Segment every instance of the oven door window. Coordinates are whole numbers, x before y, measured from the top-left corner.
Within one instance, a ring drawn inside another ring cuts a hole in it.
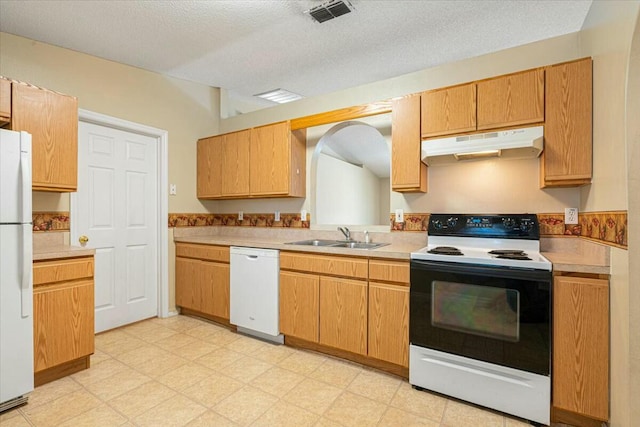
[[[432,282],[432,303],[431,322],[433,326],[469,334],[513,342],[519,341],[519,331],[520,293],[516,290],[481,286],[436,280]]]

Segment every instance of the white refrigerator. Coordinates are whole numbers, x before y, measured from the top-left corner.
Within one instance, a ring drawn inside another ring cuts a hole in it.
[[[0,412],[25,403],[34,386],[33,358],[33,339],[32,210],[31,135],[25,132],[19,132],[0,130]]]

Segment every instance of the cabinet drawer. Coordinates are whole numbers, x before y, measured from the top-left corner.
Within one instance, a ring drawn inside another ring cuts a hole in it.
[[[369,279],[373,281],[394,282],[408,285],[410,280],[410,269],[409,262],[405,261],[373,260],[369,260]]]
[[[84,257],[80,258],[74,258],[62,260],[46,261],[36,261],[33,265],[33,282],[34,286],[44,284],[81,279],[92,278],[94,274],[94,264],[93,257]]]
[[[176,256],[223,262],[228,263],[230,259],[230,251],[228,246],[221,246],[197,244],[176,243]]]
[[[362,278],[366,279],[368,275],[368,260],[363,258],[301,254],[281,252],[280,257],[280,268],[284,269],[316,273],[336,276],[358,278]]]

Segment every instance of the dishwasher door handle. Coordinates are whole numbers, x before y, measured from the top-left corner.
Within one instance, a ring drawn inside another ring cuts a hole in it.
[[[254,260],[258,259],[258,255],[246,255],[246,258],[253,260]]]

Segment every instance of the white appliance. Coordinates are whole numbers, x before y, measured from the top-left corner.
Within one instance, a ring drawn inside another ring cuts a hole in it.
[[[285,341],[283,335],[279,333],[279,250],[239,247],[231,246],[230,251],[230,323],[236,325],[240,332],[281,344]]]
[[[33,316],[32,261],[32,188],[31,159],[31,135],[25,132],[19,132],[0,130],[0,412],[25,403],[34,387],[33,376]]]
[[[424,140],[421,144],[422,158],[425,163],[429,165],[454,162],[460,160],[468,160],[489,157],[520,158],[534,158],[539,156],[543,150],[543,138],[544,130],[543,126],[525,128],[491,132]]]

